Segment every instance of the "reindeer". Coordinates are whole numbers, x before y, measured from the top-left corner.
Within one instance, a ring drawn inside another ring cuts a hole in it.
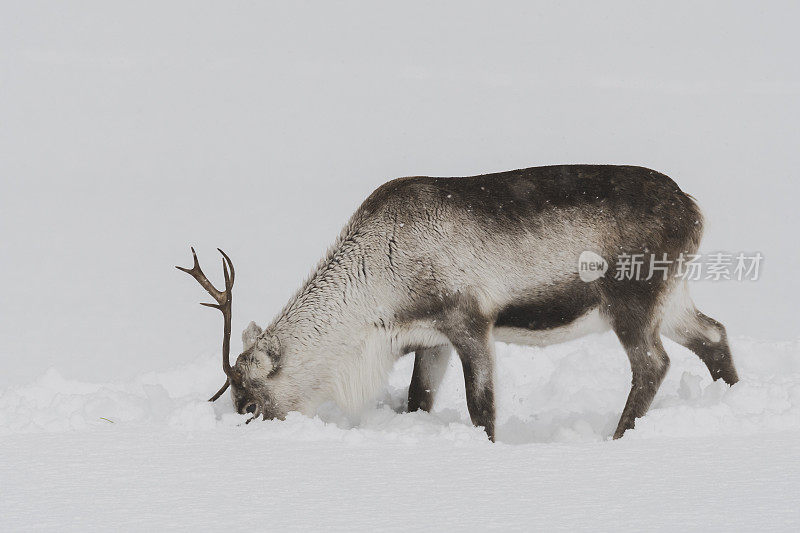
[[[648,409],[669,367],[669,358],[662,345],[661,334],[692,350],[706,365],[714,380],[722,379],[731,386],[738,381],[724,326],[697,310],[676,270],[679,256],[697,252],[703,228],[702,215],[694,200],[664,174],[637,166],[567,165],[531,168],[463,178],[405,177],[383,184],[363,202],[306,282],[264,331],[252,322],[242,334],[244,349],[233,367],[229,363],[232,291],[235,273],[232,262],[222,250],[225,290],[217,291],[202,272],[193,248],[194,267],[178,268],[192,275],[216,301],[224,317],[222,356],[226,382],[210,401],[217,400],[229,385],[235,411],[264,419],[283,418],[292,410],[312,415],[321,403],[332,400],[353,413],[374,397],[398,357],[415,352],[413,373],[408,395],[408,411],[431,410],[450,356],[455,350],[463,368],[468,410],[473,424],[483,427],[491,440],[495,438],[495,341],[541,346],[612,329],[627,353],[632,371],[632,386],[613,437],[620,438]],[[613,274],[625,255],[651,254],[670,265],[664,276],[619,277],[606,274],[584,282],[578,274],[577,259],[587,250],[604,260]]]

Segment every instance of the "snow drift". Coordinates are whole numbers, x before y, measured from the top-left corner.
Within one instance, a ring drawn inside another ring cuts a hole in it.
[[[629,388],[630,373],[626,357],[612,333],[541,349],[498,344],[497,396],[498,440],[508,444],[602,441],[612,435]],[[0,431],[4,433],[83,430],[110,424],[161,426],[195,430],[240,427],[248,416],[235,414],[226,393],[216,405],[205,401],[221,379],[218,355],[166,372],[144,374],[127,383],[86,383],[65,379],[53,368],[31,385],[11,387],[0,395]],[[767,431],[800,430],[800,341],[768,343],[741,338],[733,341],[734,358],[743,380],[733,388],[711,379],[702,363],[690,351],[666,340],[673,364],[647,416],[625,438],[630,439],[761,433]],[[333,433],[344,439],[350,433],[373,439],[442,437],[464,432],[480,442],[483,434],[470,428],[460,366],[453,357],[433,414],[403,412],[413,361],[410,355],[399,360],[376,407],[368,409],[355,421],[333,405],[323,406],[315,420],[293,415],[286,421],[266,421],[240,430],[308,438],[327,438]]]
[[[731,388],[711,380],[704,366],[691,352],[667,342],[673,365],[649,413],[619,441],[609,441],[628,392],[630,372],[625,354],[610,332],[543,349],[498,345],[497,379],[498,443],[490,444],[481,430],[470,426],[459,363],[453,358],[433,414],[403,412],[413,361],[409,356],[398,361],[382,396],[355,421],[332,405],[324,405],[314,419],[291,413],[287,420],[243,424],[247,417],[234,413],[227,395],[213,405],[204,400],[220,385],[219,356],[209,356],[167,372],[144,374],[124,383],[88,383],[69,380],[52,368],[30,385],[12,387],[0,393],[0,438],[4,450],[0,463],[0,530],[55,528],[59,530],[154,529],[332,529],[485,528],[569,530],[634,529],[720,530],[761,528],[791,530],[800,526],[797,509],[800,439],[800,342],[767,343],[744,338],[731,340],[741,381]]]

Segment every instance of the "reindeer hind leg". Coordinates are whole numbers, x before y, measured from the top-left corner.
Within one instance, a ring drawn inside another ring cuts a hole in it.
[[[665,285],[631,282],[627,284],[621,283],[605,294],[605,308],[612,326],[629,359],[632,373],[631,389],[613,438],[620,439],[626,430],[634,428],[636,419],[645,416],[669,368],[669,358],[663,347],[659,334],[661,316],[660,295],[665,289]]]
[[[709,317],[697,310],[688,293],[688,287],[684,284],[671,296],[662,327],[662,333],[668,338],[689,349],[697,355],[705,364],[714,380],[722,379],[725,383],[732,385],[738,382],[738,376],[728,342],[725,327],[719,322]]]

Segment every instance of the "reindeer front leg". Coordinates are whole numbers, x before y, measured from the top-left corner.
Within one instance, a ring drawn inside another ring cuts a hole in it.
[[[411,382],[408,394],[408,412],[420,410],[431,412],[437,391],[445,374],[452,350],[450,345],[441,345],[417,350],[415,354],[415,359]]]
[[[494,442],[495,438],[495,410],[493,385],[494,369],[494,344],[491,333],[491,322],[471,315],[468,320],[448,336],[461,359],[465,382],[467,405],[473,424],[484,428],[490,440]]]

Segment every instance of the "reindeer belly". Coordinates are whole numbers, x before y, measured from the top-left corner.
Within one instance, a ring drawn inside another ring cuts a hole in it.
[[[510,303],[501,309],[497,316],[493,331],[495,340],[517,344],[542,346],[562,342],[588,334],[609,330],[609,325],[600,314],[598,309],[599,299],[590,292],[561,293],[557,297]]]
[[[590,334],[603,332],[610,330],[610,325],[600,314],[598,309],[594,308],[566,324],[558,325],[546,328],[536,328],[501,325],[495,324],[493,331],[494,339],[501,342],[524,345],[543,346],[564,342]]]

